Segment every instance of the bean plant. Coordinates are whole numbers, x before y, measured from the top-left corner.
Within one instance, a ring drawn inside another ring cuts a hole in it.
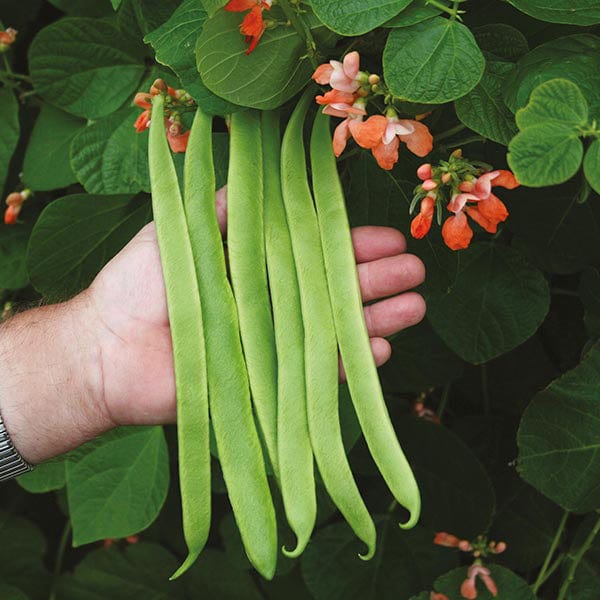
[[[0,488],[0,599],[291,600],[595,600],[600,581],[600,0],[0,0],[0,184],[5,222],[0,225],[0,293],[3,318],[35,304],[61,302],[87,288],[104,266],[151,220],[155,221],[167,296],[177,391],[178,425],[118,428]],[[353,259],[350,226],[394,226],[426,266],[426,320],[389,338],[393,357],[376,372],[370,353]],[[214,193],[227,184],[227,249],[223,246]],[[344,384],[338,381],[338,358],[344,365]]]

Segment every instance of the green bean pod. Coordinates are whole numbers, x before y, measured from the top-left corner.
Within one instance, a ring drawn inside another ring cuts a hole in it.
[[[285,513],[289,524],[297,539],[296,548],[292,551],[283,550],[284,554],[293,557],[299,556],[306,547],[315,525],[317,511],[313,455],[310,441],[306,409],[306,391],[304,361],[304,332],[302,318],[300,296],[290,236],[281,193],[280,162],[281,145],[280,138],[279,112],[262,112],[265,241],[268,273],[274,322],[277,354],[277,409],[279,480]]]
[[[265,578],[271,579],[275,572],[277,557],[277,532],[275,512],[266,474],[262,450],[253,415],[246,368],[242,351],[236,305],[227,275],[223,244],[218,225],[215,202],[215,179],[212,152],[212,119],[198,109],[191,129],[184,168],[184,203],[190,234],[202,304],[208,372],[209,408],[223,474],[236,522],[249,560]]]
[[[376,534],[375,527],[354,480],[343,446],[338,408],[338,355],[334,324],[326,277],[317,218],[308,182],[303,137],[303,125],[313,91],[308,90],[293,112],[283,138],[281,160],[282,193],[292,244],[300,292],[305,335],[305,367],[307,412],[311,444],[323,482],[331,498],[356,534],[369,547],[365,559],[371,558],[375,552]]]
[[[192,565],[204,547],[209,534],[211,515],[211,489],[207,373],[201,305],[191,244],[177,177],[168,145],[164,124],[164,99],[160,94],[153,98],[152,118],[149,136],[149,165],[153,211],[165,285],[172,342],[176,386],[179,469],[184,535],[189,552],[186,560],[171,578],[177,578]]]
[[[263,174],[260,117],[258,112],[249,110],[234,113],[231,117],[230,130],[230,149],[227,194],[227,229],[229,272],[237,305],[240,331],[254,407],[260,429],[274,473],[278,476],[277,443],[277,362],[275,346],[275,336],[267,280],[265,249],[263,207]]]
[[[313,189],[317,211],[328,283],[341,357],[353,403],[360,425],[373,458],[395,499],[411,513],[406,523],[400,525],[405,528],[413,527],[419,519],[421,502],[419,490],[412,471],[397,439],[385,402],[371,348],[365,320],[350,231],[342,188],[333,151],[328,117],[320,112],[315,119],[310,144]]]

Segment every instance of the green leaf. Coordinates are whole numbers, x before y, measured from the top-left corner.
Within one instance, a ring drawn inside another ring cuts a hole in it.
[[[119,6],[120,7],[122,0],[111,0],[112,5],[114,10],[118,10]]]
[[[414,417],[404,417],[395,422],[397,434],[413,470],[422,494],[422,512],[421,523],[435,531],[447,531],[466,539],[474,538],[478,534],[487,530],[490,525],[495,506],[495,497],[493,487],[482,465],[467,445],[448,429],[425,420]],[[446,461],[440,461],[440,456],[448,457]]]
[[[514,116],[502,100],[502,92],[507,76],[514,68],[512,64],[495,61],[487,63],[483,78],[475,88],[468,94],[457,100],[455,104],[456,113],[461,122],[472,130],[489,139],[506,146],[517,132]]]
[[[522,32],[508,24],[502,23],[491,23],[478,27],[472,31],[479,46],[483,51],[503,59],[512,61],[521,57],[529,51],[529,45],[527,39]]]
[[[24,179],[28,187],[35,191],[45,191],[65,187],[77,181],[70,162],[69,151],[72,140],[78,132],[85,127],[85,121],[58,109],[48,104],[44,104],[37,119],[28,144],[24,159],[23,171]]]
[[[149,202],[138,198],[133,199],[129,196],[98,196],[83,194],[77,194],[58,199],[44,209],[33,230],[28,249],[27,264],[32,283],[39,292],[50,298],[63,300],[88,286],[99,271],[141,228],[148,221],[150,210]]]
[[[581,165],[584,149],[578,133],[571,125],[565,125],[557,123],[548,122],[530,127],[520,132],[509,144],[508,164],[519,182],[525,186],[534,187],[542,187],[560,184],[567,181],[576,174]]]
[[[182,579],[170,583],[169,578],[179,564],[170,552],[157,544],[141,542],[130,546],[123,551],[116,547],[98,549],[91,552],[79,563],[72,574],[64,575],[59,581],[57,597],[61,600],[129,600],[134,599],[155,600],[182,600],[186,598],[184,586]]]
[[[195,47],[207,16],[200,0],[185,0],[175,11],[168,21],[145,37],[145,42],[151,44],[156,53],[156,60],[172,69],[178,76],[184,89],[194,97],[201,107],[203,111],[209,114],[229,114],[240,108],[220,98],[208,90],[201,79],[196,66]]]
[[[384,76],[391,93],[403,100],[433,104],[440,104],[454,100],[463,96],[473,89],[481,79],[484,72],[485,60],[470,30],[461,23],[440,17],[436,17],[409,27],[394,29],[390,34],[384,50],[383,60]]]
[[[462,374],[463,362],[452,352],[448,348],[434,331],[428,321],[424,321],[419,325],[405,329],[391,340],[393,350],[391,359],[379,369],[385,390],[390,393],[422,392],[433,386],[441,386],[458,377]]]
[[[436,261],[441,261],[436,269],[432,259],[425,257],[428,269],[432,265],[427,289],[428,317],[434,329],[450,349],[469,362],[479,364],[508,352],[531,337],[543,321],[549,309],[549,291],[547,282],[541,273],[526,262],[520,254],[508,247],[479,243],[460,253],[448,253],[437,255]],[[446,275],[439,276],[434,274],[441,271]]]
[[[517,437],[519,448],[518,470],[523,478],[546,496],[567,510],[584,513],[600,508],[600,489],[598,482],[600,475],[600,444],[598,438],[598,428],[600,424],[600,403],[598,393],[600,382],[600,345],[596,344],[590,350],[579,365],[555,381],[547,388],[536,395],[523,415]]]
[[[109,3],[107,0],[103,0],[91,2],[88,0],[49,0],[49,2],[64,12],[72,16],[91,17],[100,17],[109,16],[111,13],[111,8]]]
[[[0,545],[0,558],[2,583],[13,585],[23,591],[33,600],[47,598],[47,587],[50,581],[50,576],[43,564],[43,557],[46,552],[46,541],[41,531],[30,521],[0,510],[0,537],[7,542]]]
[[[44,493],[60,489],[64,487],[66,483],[66,478],[65,459],[59,458],[37,465],[34,470],[18,478],[18,483],[26,490],[31,493]]]
[[[553,23],[559,23],[579,25],[584,26],[600,23],[600,7],[597,0],[570,0],[566,3],[565,0],[508,0],[511,4],[523,12],[535,18]]]
[[[216,12],[227,4],[227,0],[201,0],[205,10],[209,16],[213,16]]]
[[[180,3],[180,0],[131,0],[138,25],[143,36],[155,30],[169,19]]]
[[[356,554],[364,550],[352,531],[345,523],[338,523],[325,527],[316,533],[301,558],[301,566],[303,578],[314,600],[399,600],[428,586],[434,578],[456,564],[457,554],[433,545],[433,534],[425,528],[417,527],[410,531],[402,531],[397,524],[397,519],[392,516],[381,516],[376,518],[378,533],[378,546],[374,558],[366,562],[360,560]]]
[[[133,125],[141,110],[135,107],[127,107],[90,125],[82,130],[74,137],[71,147],[71,162],[78,180],[90,194],[119,194],[136,193],[142,190],[148,192],[150,188],[148,168],[148,132],[143,132],[138,134]]]
[[[388,0],[384,4],[378,0],[348,0],[344,2],[333,2],[329,0],[312,0],[312,5],[316,15],[330,29],[342,35],[351,36],[360,35],[368,32],[383,24],[403,10],[410,4],[412,0]]]
[[[505,541],[508,549],[497,559],[510,568],[521,571],[528,571],[541,566],[549,550],[563,513],[559,507],[521,480],[512,470],[509,475],[498,479],[496,487],[498,499],[498,506],[490,535],[492,539]]]
[[[533,90],[546,81],[557,78],[567,79],[578,85],[589,105],[590,116],[594,119],[600,118],[600,37],[587,34],[581,34],[556,39],[539,46],[519,60],[516,70],[507,82],[505,90],[505,99],[510,109],[514,112],[526,105]]]
[[[570,125],[574,128],[586,126],[589,118],[589,110],[587,102],[577,85],[566,79],[552,79],[535,88],[526,107],[516,111],[516,121],[520,130],[544,123],[554,123]]]
[[[600,139],[596,139],[591,145],[587,151],[585,156],[583,165],[586,178],[591,187],[598,193],[600,194]]]
[[[17,145],[20,133],[19,118],[19,106],[14,94],[10,89],[4,87],[0,89],[0,129],[3,133],[0,136],[0,195],[4,188],[8,174],[10,161]]]
[[[16,290],[25,287],[29,282],[29,276],[26,263],[27,249],[28,243],[31,233],[31,226],[19,223],[12,226],[0,225],[0,289]]]
[[[217,95],[234,104],[261,109],[271,109],[279,106],[296,94],[310,79],[313,68],[306,54],[306,45],[291,26],[280,26],[265,32],[256,48],[250,55],[246,55],[247,46],[239,30],[241,19],[240,13],[221,11],[206,21],[196,47],[197,66],[203,81],[207,88]],[[326,35],[326,29],[312,16],[308,21],[313,29],[313,34],[317,37]],[[279,18],[277,11],[273,8],[271,18]]]
[[[411,4],[390,20],[382,24],[383,27],[395,28],[398,27],[407,27],[440,15],[442,11],[437,8],[426,3],[427,0],[414,0]]]
[[[498,565],[489,566],[491,571],[491,575],[497,586],[498,590],[497,596],[493,596],[486,588],[480,578],[477,578],[477,600],[522,600],[536,600],[535,596],[527,582],[517,575],[505,568]],[[463,597],[460,594],[460,587],[462,583],[467,577],[467,568],[463,567],[452,571],[444,575],[436,580],[434,587],[437,592],[446,594],[452,600],[458,600]]]
[[[29,600],[26,594],[19,589],[13,586],[7,585],[0,582],[0,597],[4,600]]]
[[[135,427],[116,430],[102,437],[81,457],[70,458],[67,463],[67,490],[69,507],[73,528],[73,545],[78,546],[107,538],[122,538],[136,533],[148,527],[156,518],[166,498],[169,479],[168,453],[162,427]]]
[[[127,38],[114,26],[103,20],[81,18],[65,18],[42,29],[31,45],[29,53],[29,66],[36,91],[48,102],[72,114],[92,119],[104,116],[113,112],[135,93],[144,71],[143,58],[134,39]]]

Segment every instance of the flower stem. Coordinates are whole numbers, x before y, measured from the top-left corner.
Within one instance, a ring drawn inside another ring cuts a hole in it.
[[[62,566],[68,540],[72,529],[70,520],[67,520],[58,546],[51,588],[49,598],[48,600],[56,600],[57,584],[62,570]]]
[[[542,584],[546,581],[548,569],[553,556],[557,548],[565,528],[570,512],[565,510],[549,549],[544,562],[532,587],[532,591],[536,595]]]
[[[278,0],[281,7],[285,15],[306,45],[307,50],[307,54],[315,70],[319,65],[319,61],[316,43],[309,26],[305,22],[296,10],[292,6],[289,0]]]
[[[600,531],[600,511],[597,511],[599,516],[596,523],[579,549],[572,559],[571,563],[568,570],[567,575],[560,589],[557,600],[565,600],[569,587],[574,580],[576,571],[581,561],[586,553],[592,545],[596,536]]]
[[[435,136],[435,142],[439,142],[451,137],[456,134],[461,132],[466,129],[465,125],[461,123]]]

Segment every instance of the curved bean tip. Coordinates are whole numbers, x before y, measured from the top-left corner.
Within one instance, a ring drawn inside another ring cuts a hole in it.
[[[376,550],[376,546],[377,545],[373,544],[367,546],[367,552],[368,553],[364,554],[359,553],[358,556],[361,560],[366,561],[368,561],[372,559],[375,554]]]
[[[298,538],[296,547],[292,550],[287,550],[284,544],[281,549],[283,554],[288,558],[293,559],[298,557],[302,554],[306,547],[308,543],[309,539],[303,540]]]
[[[415,509],[410,511],[410,516],[408,520],[404,522],[399,522],[399,527],[406,530],[411,529],[417,524],[420,518],[420,506]]]
[[[177,570],[174,574],[169,577],[169,581],[173,581],[177,579],[187,571],[195,562],[199,555],[199,553],[195,553],[189,555],[181,566]]]

